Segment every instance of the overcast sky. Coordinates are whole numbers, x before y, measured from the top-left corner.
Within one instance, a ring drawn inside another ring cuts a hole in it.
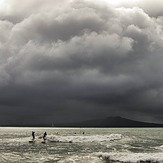
[[[137,120],[153,122],[163,122],[163,1],[159,0],[129,0],[115,0],[114,3],[109,0],[22,0],[0,0],[0,124],[22,123],[44,123],[87,120],[86,119],[102,118],[109,116],[120,116]]]

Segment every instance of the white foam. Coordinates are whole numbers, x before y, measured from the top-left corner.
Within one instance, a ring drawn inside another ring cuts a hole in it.
[[[37,162],[41,163],[48,162],[56,162],[60,160],[59,156],[58,158],[53,156],[54,155],[49,155],[45,153],[24,153],[20,154],[19,152],[19,154],[15,152],[6,153],[2,152],[1,154],[0,152],[0,161],[1,163],[16,162],[14,163],[18,162],[29,163]]]
[[[153,147],[158,150],[163,151],[163,145],[159,146]]]
[[[103,161],[98,159],[97,157],[94,157],[90,155],[88,156],[81,156],[77,155],[75,156],[71,156],[62,160],[58,161],[58,163],[103,163]]]
[[[112,134],[108,135],[81,135],[65,136],[50,136],[48,137],[48,141],[55,142],[79,142],[77,143],[82,142],[103,142],[108,141],[119,140],[123,137],[122,136],[121,134]]]
[[[122,162],[126,163],[130,162],[135,163],[144,162],[157,163],[155,162],[159,163],[163,163],[163,153],[104,153],[100,152],[96,154],[98,157],[104,159],[102,160],[106,160],[116,162]]]

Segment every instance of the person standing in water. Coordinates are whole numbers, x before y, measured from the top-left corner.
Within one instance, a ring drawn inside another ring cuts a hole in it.
[[[35,133],[36,132],[32,131],[32,140],[35,140]]]
[[[45,142],[47,135],[46,131],[43,135],[43,139]]]

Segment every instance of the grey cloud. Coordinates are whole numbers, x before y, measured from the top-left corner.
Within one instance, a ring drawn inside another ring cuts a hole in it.
[[[151,16],[158,17],[158,16],[162,16],[163,14],[162,10],[163,12],[163,2],[159,0],[156,0],[153,4],[153,1],[151,0],[146,0],[141,2],[138,3],[140,3],[140,7],[142,7],[145,11],[146,12]]]
[[[87,1],[77,1],[65,2],[62,8],[59,8],[62,2],[56,1],[30,1],[23,3],[17,0],[13,0],[11,4],[12,10],[8,13],[0,13],[0,18],[3,14],[3,20],[1,20],[0,33],[0,88],[1,92],[0,97],[0,111],[7,123],[12,116],[14,124],[17,121],[27,123],[29,118],[33,122],[50,122],[54,120],[58,122],[79,120],[112,115],[119,115],[146,120],[161,121],[162,105],[162,91],[163,85],[162,62],[163,58],[162,53],[163,48],[162,45],[163,31],[162,27],[163,21],[162,17],[154,18],[144,11],[138,6],[134,8],[117,8]],[[20,11],[16,11],[16,7],[18,3],[22,3],[22,7]]]
[[[156,1],[150,0],[137,0],[139,1],[134,1],[130,3],[124,2],[126,3],[122,2],[122,3],[117,5],[117,7],[121,7],[132,8],[136,6],[142,8],[148,15],[152,17],[156,17],[163,16],[163,2],[159,0],[154,0]]]
[[[33,15],[40,13],[48,12],[50,10],[55,10],[57,11],[65,5],[69,3],[71,1],[67,0],[61,0],[63,1],[58,0],[55,0],[55,2],[52,0],[48,0],[48,2],[47,2],[43,0],[35,0],[37,1],[30,0],[26,1],[16,0],[5,0],[6,5],[7,4],[5,9],[0,11],[0,17],[1,19],[10,21],[15,24],[22,22],[25,19]]]

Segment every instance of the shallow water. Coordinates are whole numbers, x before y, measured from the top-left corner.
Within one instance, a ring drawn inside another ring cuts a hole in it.
[[[42,162],[49,163],[55,162],[62,163],[69,163],[73,162],[78,163],[95,163],[118,162],[163,162],[163,128],[97,128],[0,128],[0,162],[19,162],[44,163]],[[36,139],[35,143],[28,143],[31,139],[31,131],[35,131],[36,135]],[[45,130],[48,134],[46,145],[42,143],[42,136]]]

